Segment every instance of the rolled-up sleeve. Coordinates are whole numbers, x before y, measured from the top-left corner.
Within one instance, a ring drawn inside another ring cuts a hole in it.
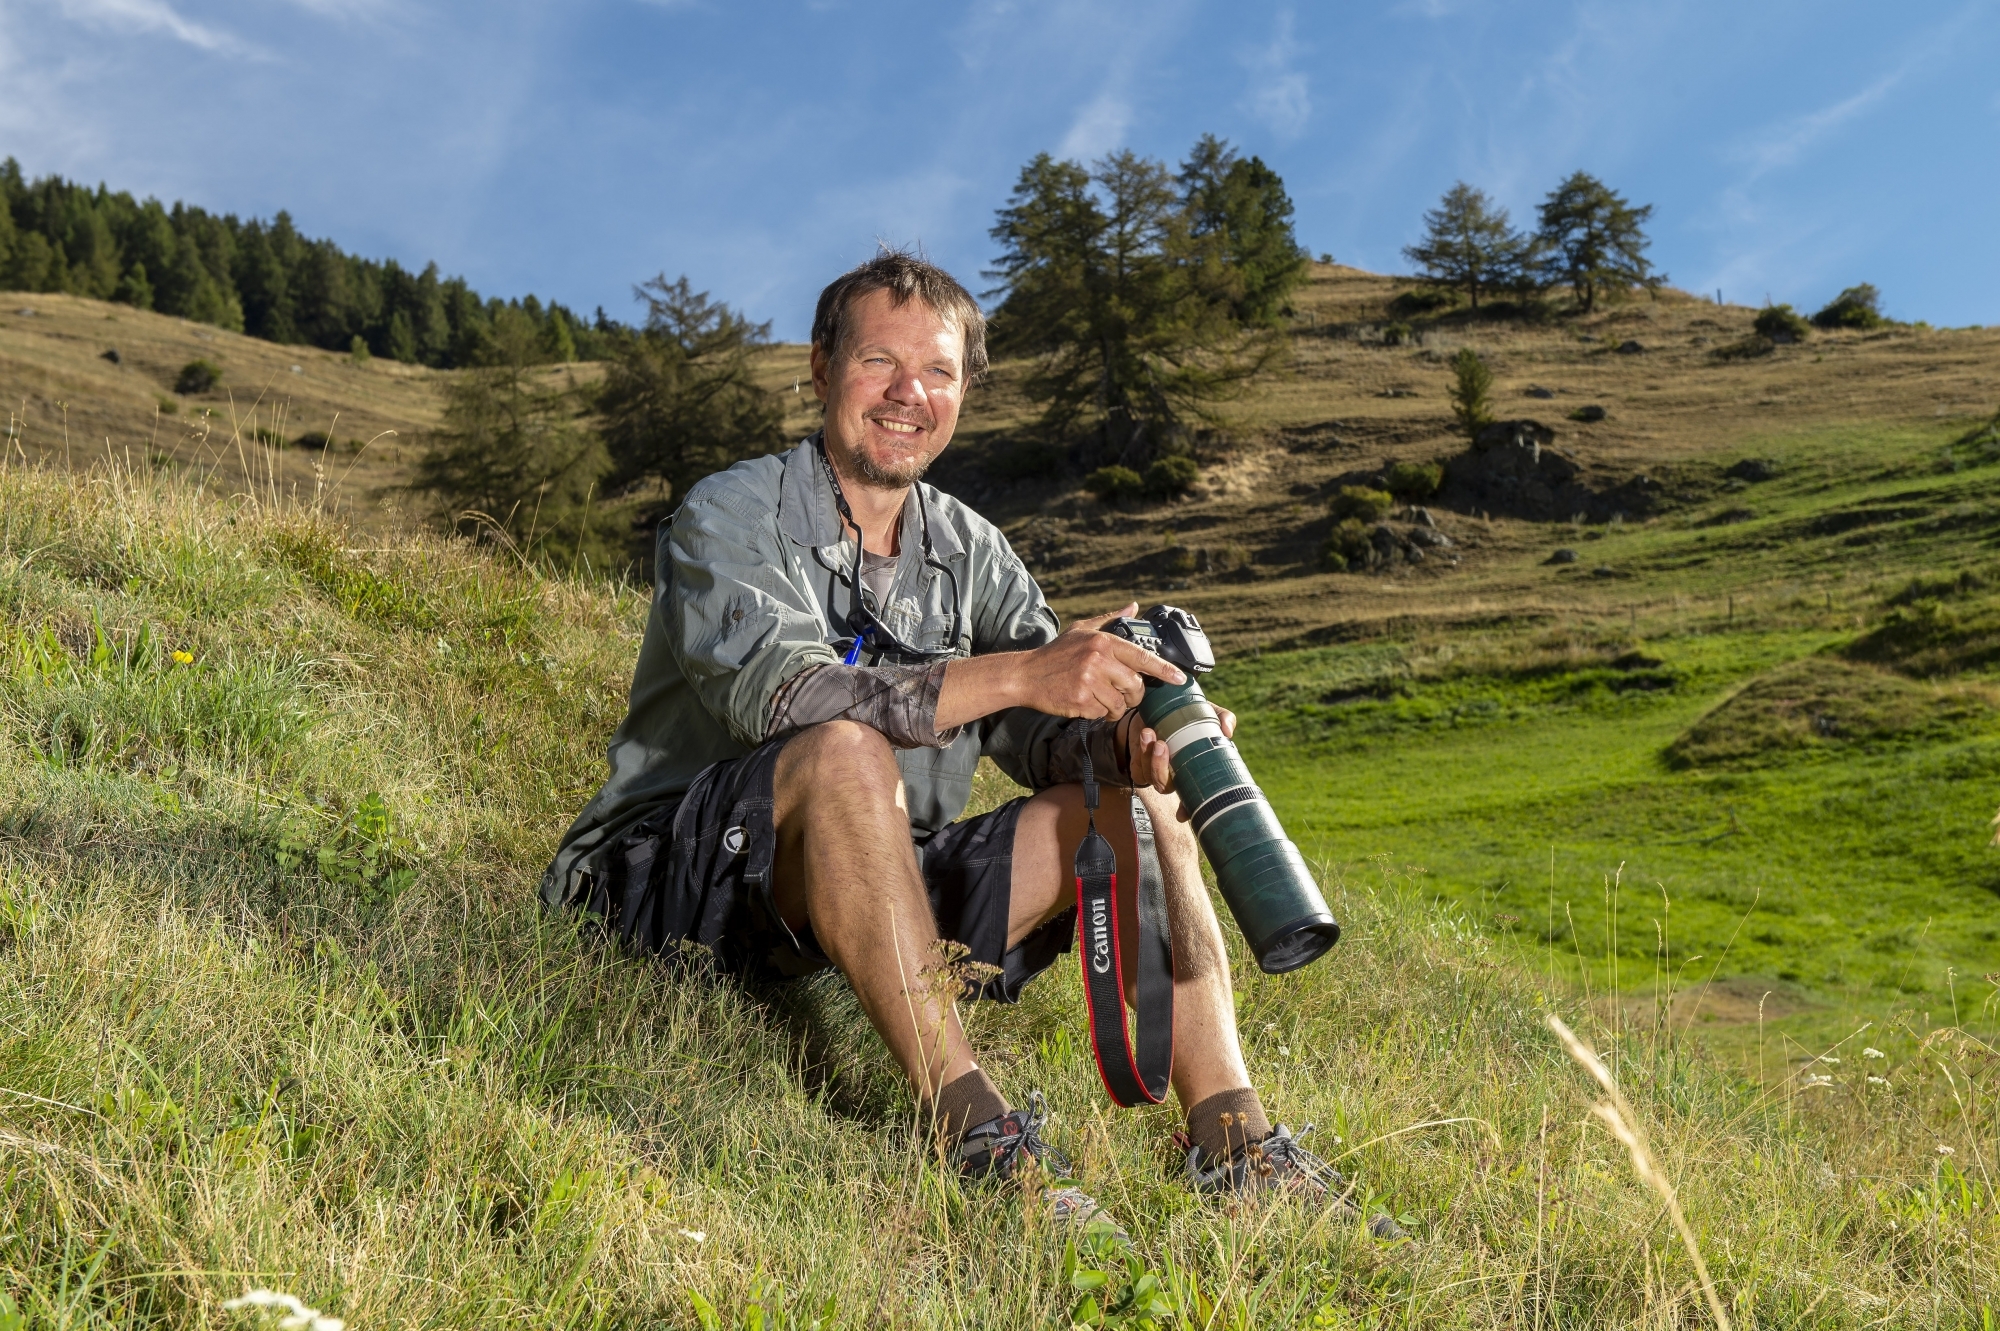
[[[667,614],[677,621],[669,637],[678,667],[705,707],[739,744],[755,748],[768,733],[772,699],[789,679],[816,665],[837,663],[819,607],[801,585],[804,571],[794,567],[800,557],[755,503],[724,488],[698,485],[672,521],[666,552],[672,568],[662,571]]]

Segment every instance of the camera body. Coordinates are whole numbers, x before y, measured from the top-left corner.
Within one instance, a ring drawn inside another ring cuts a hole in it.
[[[1214,669],[1213,649],[1193,614],[1162,604],[1137,617],[1116,619],[1104,628],[1176,665],[1187,678],[1177,686],[1150,677],[1138,711],[1168,748],[1176,785],[1202,849],[1214,870],[1220,891],[1264,972],[1278,975],[1308,965],[1334,945],[1340,932],[1302,855],[1287,836],[1200,688],[1196,678]]]

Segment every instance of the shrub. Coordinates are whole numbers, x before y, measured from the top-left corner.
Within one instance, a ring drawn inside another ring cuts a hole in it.
[[[1395,498],[1412,503],[1424,500],[1436,492],[1443,480],[1443,466],[1438,463],[1397,462],[1388,469],[1385,479],[1387,489]]]
[[[300,435],[294,442],[294,446],[299,448],[320,451],[329,447],[332,442],[331,437],[324,431],[309,431]]]
[[[1775,344],[1771,338],[1758,334],[1753,335],[1714,349],[1710,354],[1718,360],[1747,360],[1771,354],[1775,348]]]
[[[1812,317],[1812,324],[1823,329],[1872,329],[1886,322],[1879,311],[1879,292],[1872,284],[1862,283],[1844,290],[1831,302]]]
[[[1331,501],[1330,510],[1336,521],[1353,520],[1359,522],[1376,522],[1385,517],[1393,507],[1394,497],[1386,491],[1360,486],[1346,486],[1341,488]]]
[[[1182,455],[1159,458],[1147,468],[1142,481],[1144,493],[1149,497],[1162,499],[1183,496],[1198,482],[1200,475],[1198,466],[1192,458]]]
[[[1494,421],[1490,398],[1493,376],[1483,360],[1471,348],[1462,348],[1452,361],[1455,380],[1450,392],[1454,415],[1469,439],[1476,440],[1483,428]]]
[[[1112,465],[1097,469],[1086,478],[1085,489],[1100,501],[1109,504],[1137,496],[1144,491],[1144,480],[1138,472],[1124,466]]]
[[[1368,527],[1361,518],[1349,517],[1337,523],[1329,535],[1322,549],[1322,565],[1332,571],[1347,571],[1365,568],[1373,557],[1373,547],[1369,539]]]
[[[1759,335],[1776,342],[1803,341],[1808,335],[1811,325],[1788,304],[1764,307],[1759,313],[1753,324],[1754,331]]]
[[[171,415],[179,413],[180,405],[173,397],[160,396],[157,403],[160,413]]]
[[[183,366],[174,382],[174,392],[184,395],[204,394],[212,389],[220,382],[221,372],[218,366],[208,360],[197,358]]]
[[[1409,324],[1401,321],[1387,324],[1382,330],[1381,336],[1384,344],[1394,346],[1408,345],[1415,340],[1413,330]]]
[[[1424,287],[1401,293],[1388,304],[1388,311],[1402,319],[1454,308],[1461,302],[1457,291],[1441,287]]]
[[[359,365],[367,363],[371,355],[367,342],[360,334],[355,334],[350,341],[349,356],[352,363]]]

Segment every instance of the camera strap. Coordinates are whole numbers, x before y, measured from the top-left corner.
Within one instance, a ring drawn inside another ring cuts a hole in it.
[[[1101,1077],[1113,1101],[1123,1108],[1165,1101],[1173,1059],[1173,977],[1170,934],[1163,882],[1150,817],[1136,793],[1129,796],[1138,867],[1136,939],[1123,939],[1117,907],[1117,858],[1095,823],[1100,793],[1086,744],[1083,748],[1083,782],[1089,827],[1075,855],[1079,947],[1094,1054]],[[1123,982],[1124,959],[1128,947],[1136,954],[1136,1042],[1128,1030]]]

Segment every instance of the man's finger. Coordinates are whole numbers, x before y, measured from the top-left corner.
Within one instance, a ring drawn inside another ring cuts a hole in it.
[[[1184,683],[1185,677],[1181,671],[1170,663],[1133,643],[1114,637],[1107,640],[1112,644],[1111,649],[1118,660],[1131,669],[1171,684]]]

